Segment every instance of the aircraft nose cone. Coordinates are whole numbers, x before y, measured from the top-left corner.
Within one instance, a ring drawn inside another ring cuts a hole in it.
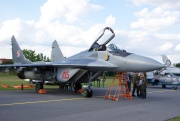
[[[157,61],[148,57],[146,57],[138,55],[133,54],[131,58],[132,58],[132,61],[131,61],[133,64],[135,68],[134,67],[134,71],[145,72],[152,71],[166,67],[164,65]]]

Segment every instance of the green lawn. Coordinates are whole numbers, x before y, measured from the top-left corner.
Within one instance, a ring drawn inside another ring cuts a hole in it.
[[[180,121],[180,116],[173,118],[166,121]]]
[[[35,86],[35,84],[30,84],[29,81],[26,81],[22,79],[19,79],[16,75],[4,74],[0,73],[0,90],[18,90],[15,88],[3,88],[2,85],[3,84],[10,86],[15,86],[23,84],[24,85],[31,85]],[[58,85],[45,85],[45,88],[58,88]],[[30,89],[32,88],[27,88]],[[24,89],[26,89],[25,87]]]
[[[17,90],[14,88],[3,88],[2,85],[3,84],[10,86],[14,86],[24,84],[22,85],[27,85],[31,84],[29,82],[22,79],[20,79],[15,75],[10,74],[6,73],[7,74],[3,73],[0,73],[0,90]],[[101,80],[100,83],[96,81],[94,82],[92,82],[93,87],[109,87],[111,85],[113,78],[114,77],[107,77],[104,83],[103,82],[101,77],[100,80]],[[45,85],[45,88],[58,88],[58,85]],[[117,80],[115,84],[118,84],[118,82]],[[30,85],[34,85],[36,84],[32,84]]]

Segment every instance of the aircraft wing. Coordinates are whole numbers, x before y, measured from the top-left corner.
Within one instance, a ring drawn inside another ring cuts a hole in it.
[[[14,64],[0,65],[0,67],[30,67],[43,68],[54,67],[71,68],[81,68],[89,70],[99,70],[103,71],[110,70],[114,69],[115,70],[119,68],[112,64],[107,61],[98,59],[90,58],[85,58],[81,59],[80,58],[76,59],[66,59],[61,61],[46,63],[47,64],[43,63],[29,64]]]

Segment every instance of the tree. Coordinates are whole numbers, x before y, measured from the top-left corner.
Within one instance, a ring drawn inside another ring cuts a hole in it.
[[[42,61],[49,62],[50,61],[49,57],[43,56],[43,54],[41,53],[36,54],[35,51],[31,50],[24,49],[23,52],[24,55],[26,59],[28,59],[33,62],[38,61]]]
[[[179,67],[180,69],[180,63],[178,63],[177,62],[176,67]]]
[[[37,61],[36,57],[37,58],[36,52],[35,54],[35,51],[25,49],[24,48],[23,53],[26,59],[28,59],[33,62]]]

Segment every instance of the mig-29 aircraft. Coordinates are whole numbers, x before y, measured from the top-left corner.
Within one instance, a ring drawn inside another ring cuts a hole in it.
[[[81,88],[81,83],[88,83],[87,88],[83,89],[82,93],[84,97],[92,97],[93,93],[92,88],[92,81],[96,79],[100,74],[106,71],[114,71],[141,72],[145,72],[150,71],[157,70],[164,67],[164,65],[153,59],[135,54],[119,49],[115,44],[111,44],[107,45],[115,36],[114,31],[109,27],[105,27],[102,32],[92,44],[89,49],[72,56],[68,58],[53,62],[47,63],[27,63],[21,58],[23,55],[20,50],[16,50],[12,49],[13,59],[14,64],[0,65],[0,67],[14,67],[19,68],[18,77],[22,79],[28,78],[29,79],[41,80],[41,82],[37,83],[35,87],[37,91],[43,88],[44,81],[57,81],[62,83],[71,82],[75,84],[74,88],[77,90]],[[112,35],[101,44],[98,41],[102,38],[106,31],[109,31]],[[12,45],[14,44],[12,36]]]
[[[177,76],[171,73],[167,73],[163,75],[158,74],[160,75],[155,75],[153,78],[154,82],[151,84],[156,85],[162,85],[163,88],[165,88],[167,84],[168,85],[174,86],[174,90],[175,90],[179,87],[177,86],[180,85],[180,76]]]
[[[180,68],[174,67],[171,63],[171,62],[166,55],[161,55],[162,57],[162,59],[164,63],[165,66],[166,64],[165,68],[163,68],[159,70],[154,71],[153,76],[151,79],[148,79],[148,83],[152,84],[153,85],[162,85],[162,88],[166,88],[166,85],[174,86],[172,87],[176,90],[180,84]]]
[[[160,73],[163,75],[171,73],[176,76],[180,76],[180,68],[176,67],[172,65],[170,60],[169,59],[166,55],[161,55],[162,57],[163,62],[166,63],[164,62],[169,62],[169,66],[168,67],[163,69]]]

